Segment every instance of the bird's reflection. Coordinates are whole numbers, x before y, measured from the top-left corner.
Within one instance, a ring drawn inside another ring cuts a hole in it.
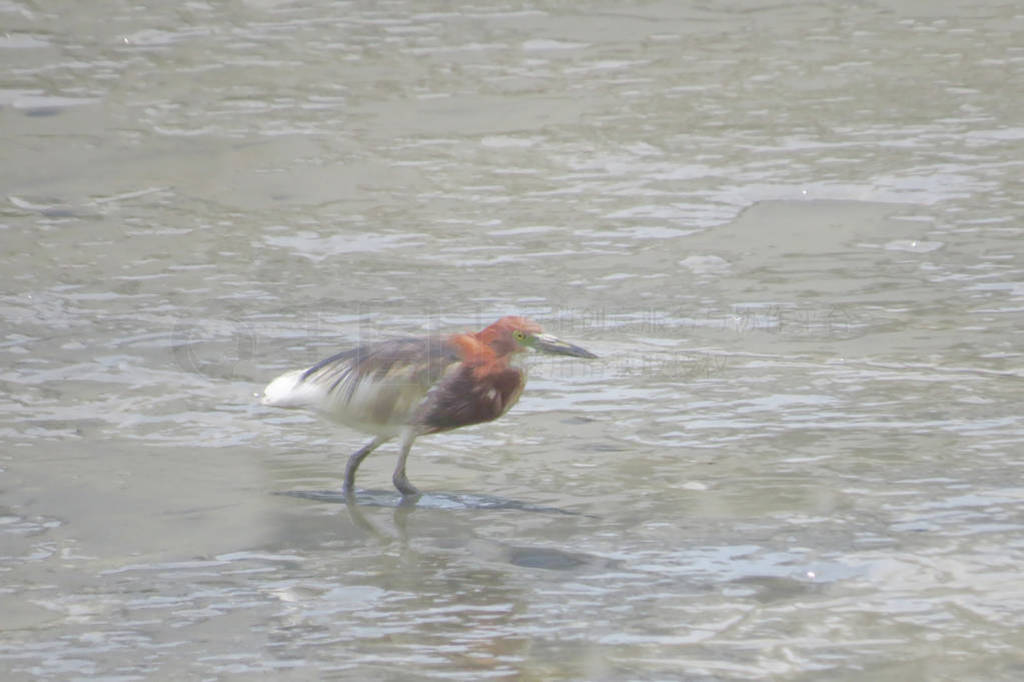
[[[412,496],[399,495],[390,490],[360,489],[349,495],[340,490],[283,491],[277,494],[330,503],[342,503],[352,507],[391,507],[408,510],[418,509],[449,510],[455,511],[470,510],[518,511],[575,516],[587,516],[584,514],[566,509],[495,496],[469,493],[431,493]]]
[[[379,527],[369,520],[364,512],[365,508],[354,499],[346,499],[345,503],[350,519],[355,526],[375,538],[390,543],[396,540],[405,548],[409,542],[408,521],[411,515],[415,510],[415,505],[407,502],[408,498],[403,498],[402,502],[394,506],[392,517],[392,524],[397,536]]]
[[[408,551],[419,557],[423,548],[413,549],[412,537],[423,535],[427,540],[439,531],[443,539],[438,546],[450,548],[453,541],[457,546],[471,547],[473,554],[483,559],[524,567],[560,571],[588,570],[595,566],[608,565],[608,561],[596,556],[547,546],[515,545],[478,537],[475,531],[479,524],[468,520],[463,532],[452,533],[460,524],[430,511],[504,511],[537,513],[588,519],[598,518],[592,515],[500,497],[463,493],[432,493],[415,496],[400,495],[391,490],[362,489],[348,495],[339,490],[300,490],[281,492],[277,494],[325,503],[344,504],[353,525],[371,538],[385,545],[398,545],[404,557]],[[392,509],[390,525],[380,514],[372,514],[371,509]],[[419,513],[418,524],[413,527],[412,518]]]

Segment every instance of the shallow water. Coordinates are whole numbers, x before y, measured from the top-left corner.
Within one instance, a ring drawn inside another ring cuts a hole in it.
[[[1,2],[0,321],[0,669],[7,679],[231,677],[271,671],[280,679],[723,679],[1018,680],[1024,673],[1024,487],[1021,474],[1024,439],[1024,184],[1024,14],[1015,3],[531,3],[453,6],[447,3],[110,3],[106,4]],[[388,487],[395,449],[386,445],[360,468],[361,504],[346,506],[336,494],[345,458],[364,438],[303,414],[261,408],[253,397],[275,374],[366,339],[479,327],[506,313],[523,313],[602,356],[596,361],[536,357],[524,399],[501,421],[416,442],[409,477],[427,493],[418,505],[401,505]]]

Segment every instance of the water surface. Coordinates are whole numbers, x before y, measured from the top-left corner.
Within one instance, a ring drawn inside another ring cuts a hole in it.
[[[8,679],[233,678],[266,671],[281,679],[557,679],[1018,680],[1024,672],[1023,364],[1024,14],[1014,2],[704,3],[156,3],[1,3],[0,321],[0,669]],[[479,327],[506,313],[525,314],[602,356],[599,361],[535,358],[525,397],[504,420],[416,442],[408,474],[427,494],[418,506],[400,505],[388,487],[395,449],[384,446],[360,468],[361,505],[347,506],[336,496],[345,458],[364,438],[306,415],[261,408],[253,397],[272,376],[364,340]]]

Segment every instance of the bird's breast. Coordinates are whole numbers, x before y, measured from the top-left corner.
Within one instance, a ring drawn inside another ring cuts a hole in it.
[[[526,378],[522,370],[507,366],[497,367],[485,372],[480,372],[472,366],[462,364],[436,386],[428,395],[414,420],[429,432],[443,431],[493,420],[503,415],[518,399],[522,392]]]

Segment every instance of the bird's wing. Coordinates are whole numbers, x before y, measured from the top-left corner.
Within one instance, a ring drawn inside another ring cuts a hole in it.
[[[263,403],[281,407],[308,407],[318,410],[330,418],[358,429],[389,436],[407,422],[430,388],[441,379],[449,368],[458,363],[458,357],[454,349],[440,338],[394,340],[362,346],[333,355],[304,370],[289,372],[274,380],[265,390]]]

